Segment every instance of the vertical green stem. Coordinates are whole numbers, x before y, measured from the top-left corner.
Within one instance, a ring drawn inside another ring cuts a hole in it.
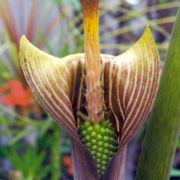
[[[176,146],[177,140],[178,135],[180,127],[180,12],[179,10],[176,20],[173,32],[171,39],[167,56],[164,69],[162,74],[159,91],[157,96],[153,110],[151,115],[147,133],[146,135],[144,144],[137,174],[136,180],[168,180],[171,167],[172,161]]]
[[[50,179],[55,180],[60,179],[61,175],[61,165],[60,161],[61,157],[60,158],[61,142],[61,129],[55,124],[54,123],[53,130],[54,131],[52,135],[53,136],[52,139],[53,141],[51,149],[51,164],[52,174],[52,178]]]

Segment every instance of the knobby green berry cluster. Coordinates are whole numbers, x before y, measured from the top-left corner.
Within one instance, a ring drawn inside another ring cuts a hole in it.
[[[80,139],[82,143],[86,145],[87,148],[90,152],[94,160],[95,160],[97,169],[100,177],[102,177],[107,166],[114,153],[117,152],[118,148],[118,139],[113,127],[110,121],[106,120],[103,120],[99,123],[95,124],[89,121],[86,121],[80,125],[79,130]]]

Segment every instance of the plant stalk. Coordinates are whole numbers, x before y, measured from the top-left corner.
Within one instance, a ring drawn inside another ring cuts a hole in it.
[[[102,96],[100,84],[100,57],[99,36],[99,16],[98,12],[99,6],[99,0],[81,0],[81,3],[83,12],[84,32],[84,44],[85,54],[86,64],[85,68],[86,72],[86,79],[87,92],[86,96],[87,104],[88,115],[90,120],[95,123],[97,123],[101,120],[102,104]]]
[[[52,175],[51,179],[54,180],[60,179],[61,175],[61,165],[60,161],[61,157],[61,128],[55,124],[53,126],[53,132],[52,137],[53,141],[51,149],[51,162],[52,160],[51,165]]]
[[[176,20],[167,55],[164,69],[161,78],[159,90],[156,99],[154,107],[151,114],[147,132],[145,139],[143,148],[137,173],[136,180],[168,180],[169,178],[172,163],[179,133],[180,125],[180,9],[177,15]]]

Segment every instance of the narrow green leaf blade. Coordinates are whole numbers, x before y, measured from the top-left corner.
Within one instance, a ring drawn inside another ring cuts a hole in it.
[[[180,10],[177,15],[176,21],[171,40],[165,64],[160,83],[160,87],[150,119],[148,130],[146,136],[139,167],[136,180],[168,180],[170,172],[172,160],[174,155],[175,150],[180,127]]]

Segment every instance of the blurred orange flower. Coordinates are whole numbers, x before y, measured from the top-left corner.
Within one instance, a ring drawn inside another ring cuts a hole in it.
[[[70,176],[74,175],[73,174],[72,161],[70,156],[69,155],[65,155],[65,157],[64,155],[62,160],[65,167],[66,165],[68,175]]]
[[[65,155],[64,157],[63,155],[63,164],[66,166],[70,166],[72,164],[71,157],[69,155]]]
[[[19,106],[23,108],[27,108],[32,98],[32,94],[30,88],[23,88],[23,85],[17,80],[12,80],[2,86],[1,88],[0,86],[0,103],[6,106],[10,107],[14,107]]]
[[[73,170],[72,165],[68,167],[67,170],[68,175],[72,176],[73,174]]]

